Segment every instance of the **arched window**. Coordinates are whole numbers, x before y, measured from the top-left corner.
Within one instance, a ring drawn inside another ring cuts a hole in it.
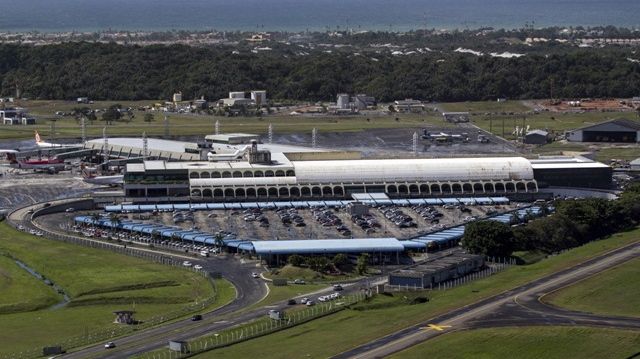
[[[441,190],[443,194],[451,194],[452,192],[451,186],[448,184],[442,184],[441,186]]]
[[[408,188],[406,185],[399,185],[398,188],[398,193],[401,194],[407,194],[409,193]]]
[[[300,197],[300,189],[297,187],[293,187],[291,188],[290,189],[290,195],[293,197]]]
[[[333,192],[335,196],[344,196],[344,192],[342,187],[338,186],[336,186],[333,188]]]
[[[202,172],[201,174],[201,178],[210,178],[210,173],[208,172]]]
[[[484,189],[482,184],[480,183],[475,183],[473,186],[474,192],[479,193],[484,192]]]
[[[215,199],[216,198],[222,198],[224,195],[224,193],[222,189],[215,189],[213,193]]]
[[[235,191],[235,196],[240,198],[244,198],[246,193],[244,189],[242,188],[237,188]]]
[[[456,183],[452,185],[452,192],[455,193],[462,193],[462,187],[461,185]]]
[[[200,178],[200,176],[198,172],[192,172],[189,174],[189,178]]]
[[[302,187],[301,192],[302,196],[306,197],[310,197],[311,195],[311,191],[309,187]]]
[[[421,184],[420,187],[420,192],[423,194],[429,194],[430,192],[429,186],[426,184]]]
[[[211,198],[213,195],[213,193],[211,189],[206,189],[202,191],[203,198],[204,197]]]
[[[322,188],[322,192],[323,196],[333,196],[332,188],[328,186],[326,186]]]
[[[231,173],[227,171],[223,171],[225,172],[222,172],[222,178],[231,178]]]
[[[256,190],[253,188],[248,188],[246,191],[246,196],[249,197],[256,197]]]
[[[394,185],[391,185],[387,186],[387,193],[389,193],[394,194],[398,192],[397,187]]]
[[[242,172],[238,171],[234,171],[233,173],[233,177],[236,178],[241,178],[242,176]]]
[[[212,172],[211,177],[212,178],[221,178],[221,173],[217,171],[213,171],[215,172]]]
[[[285,176],[285,172],[282,170],[278,170],[275,172],[275,176],[278,177],[283,177]]]
[[[280,187],[282,188],[279,188],[279,195],[285,197],[285,196],[289,196],[289,192],[288,188],[284,187]]]
[[[469,193],[473,192],[473,188],[471,184],[469,183],[465,183],[462,186],[462,188],[463,192],[468,193]]]
[[[527,184],[527,188],[529,192],[535,192],[537,191],[537,187],[535,182],[528,182]]]
[[[270,170],[266,170],[268,171],[265,171],[265,177],[274,177],[274,172]]]
[[[191,191],[191,196],[194,197],[201,197],[202,194],[200,190],[195,189]]]
[[[286,176],[295,176],[295,172],[292,170],[287,170],[286,172]]]
[[[225,189],[224,193],[226,198],[234,197],[235,195],[235,193],[233,189],[229,188],[227,189]]]
[[[526,186],[524,182],[517,182],[516,184],[516,188],[518,192],[525,192],[526,190]]]
[[[254,177],[264,177],[264,173],[261,171],[255,171],[254,173]]]
[[[419,189],[418,185],[414,184],[413,184],[409,186],[409,192],[413,194],[417,194],[419,193]]]
[[[315,196],[320,196],[322,195],[321,190],[321,188],[319,187],[313,187],[312,190],[312,195]]]
[[[442,193],[441,186],[437,184],[432,184],[431,187],[431,193],[441,194]]]
[[[271,197],[276,197],[278,196],[278,192],[277,188],[273,187],[270,187],[268,190],[268,196]]]
[[[495,192],[505,192],[505,187],[503,183],[495,183]]]
[[[253,173],[250,171],[246,171],[243,173],[243,177],[253,177]]]
[[[267,189],[265,188],[258,188],[257,192],[258,196],[267,196]]]
[[[484,186],[484,191],[489,193],[493,193],[495,190],[494,185],[491,183],[485,183]]]
[[[515,187],[514,183],[510,182],[507,182],[505,185],[506,191],[509,192],[515,192]]]

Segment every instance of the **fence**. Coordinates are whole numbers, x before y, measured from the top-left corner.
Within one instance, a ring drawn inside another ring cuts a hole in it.
[[[255,338],[274,333],[339,311],[345,309],[350,305],[371,297],[368,293],[361,292],[351,295],[345,296],[335,300],[318,304],[298,311],[292,311],[285,313],[285,318],[280,320],[268,319],[260,319],[256,321],[245,324],[239,327],[229,329],[204,337],[187,341],[184,352],[174,351],[167,348],[139,355],[135,358],[144,359],[162,359],[185,358],[193,356],[201,353],[235,344]]]

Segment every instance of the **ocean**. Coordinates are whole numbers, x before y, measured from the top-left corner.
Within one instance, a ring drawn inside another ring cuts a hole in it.
[[[171,0],[0,0],[0,32],[38,31],[45,32],[117,30],[183,30],[268,31],[318,31],[343,29],[405,31],[413,29],[435,28],[440,29],[473,29],[483,27],[506,28],[520,28],[528,24],[536,27],[555,26],[587,26],[610,25],[640,29],[640,0],[393,0]]]

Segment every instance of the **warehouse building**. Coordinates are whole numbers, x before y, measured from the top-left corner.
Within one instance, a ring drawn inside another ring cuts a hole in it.
[[[415,288],[430,288],[439,283],[462,277],[470,273],[481,270],[485,264],[484,258],[478,255],[458,253],[413,266],[407,269],[393,271],[389,276],[389,285],[414,287]]]
[[[607,189],[611,188],[613,171],[611,167],[599,162],[596,162],[583,157],[548,156],[535,160],[531,160],[531,165],[539,188],[556,187],[586,188]]]
[[[567,140],[573,142],[607,142],[630,143],[635,143],[640,142],[640,122],[626,119],[614,119],[597,124],[591,125],[567,132],[566,135]]]

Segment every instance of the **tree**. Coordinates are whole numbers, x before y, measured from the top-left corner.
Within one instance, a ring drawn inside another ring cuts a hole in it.
[[[304,264],[305,260],[302,256],[294,254],[288,257],[287,262],[291,265],[296,267],[300,267]]]
[[[154,114],[150,113],[145,113],[144,118],[143,117],[144,122],[153,122],[154,120]]]
[[[341,266],[347,264],[348,260],[347,256],[345,254],[341,253],[336,255],[335,255],[333,259],[333,264],[336,266]]]
[[[363,275],[367,273],[369,259],[369,255],[365,253],[366,254],[362,254],[357,258],[356,269],[356,270],[359,275]]]
[[[107,124],[111,124],[115,121],[118,121],[122,116],[121,112],[119,111],[120,105],[111,105],[102,115],[102,120],[106,122]]]
[[[216,233],[214,237],[214,244],[218,249],[219,250],[224,246],[223,235],[220,233]]]
[[[306,262],[309,267],[313,270],[317,272],[322,272],[326,270],[329,266],[330,265],[330,261],[325,257],[309,257]]]
[[[489,220],[485,221],[472,222],[466,225],[464,234],[462,240],[462,246],[471,253],[492,256],[505,257],[510,256],[514,248],[514,234],[509,225],[496,221]]]

